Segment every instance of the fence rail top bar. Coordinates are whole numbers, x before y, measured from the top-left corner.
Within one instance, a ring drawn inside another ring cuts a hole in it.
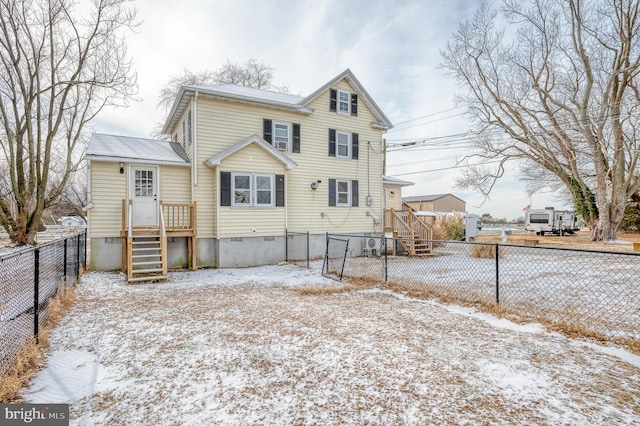
[[[77,233],[68,235],[62,238],[57,239],[40,244],[35,245],[31,245],[19,248],[13,249],[12,251],[5,254],[0,254],[0,261],[1,261],[29,253],[37,249],[45,248],[53,245],[58,244],[62,241],[82,235],[86,233],[86,231],[82,231]]]

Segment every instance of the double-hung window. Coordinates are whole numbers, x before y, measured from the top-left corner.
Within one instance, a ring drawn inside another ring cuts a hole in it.
[[[350,141],[351,137],[350,133],[338,131],[336,131],[336,156],[343,158],[350,158],[350,147],[351,143]]]
[[[273,144],[275,148],[281,151],[290,151],[291,143],[291,128],[289,123],[274,122],[273,123]]]
[[[350,114],[351,112],[350,108],[351,104],[351,93],[341,90],[337,90],[337,112],[346,114]]]
[[[255,175],[255,205],[258,206],[268,207],[273,206],[273,185],[273,175]]]
[[[336,180],[336,206],[351,206],[350,185],[352,181],[346,180]]]
[[[274,207],[274,175],[252,174],[234,173],[232,176],[232,192],[233,196],[231,206],[260,207]]]

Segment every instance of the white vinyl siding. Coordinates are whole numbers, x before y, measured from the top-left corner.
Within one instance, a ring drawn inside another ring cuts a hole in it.
[[[125,174],[119,174],[119,164],[112,162],[91,161],[91,201],[93,206],[89,211],[89,225],[91,233],[91,237],[113,237],[120,236],[122,207],[122,200],[127,198],[127,185],[128,167],[125,167]]]
[[[359,102],[358,117],[329,111],[330,90],[328,89],[308,106],[315,111],[308,115],[243,103],[217,100],[202,96],[198,98],[197,112],[198,158],[192,161],[198,164],[254,134],[262,135],[264,118],[283,123],[299,123],[301,127],[301,153],[287,154],[299,167],[286,171],[283,165],[256,145],[250,145],[223,161],[219,171],[265,174],[286,174],[286,203],[284,208],[260,209],[220,206],[218,195],[220,182],[213,180],[217,169],[204,166],[198,167],[198,184],[195,188],[198,205],[198,236],[208,237],[213,223],[220,224],[214,235],[218,238],[267,235],[283,235],[285,229],[302,232],[323,233],[328,231],[351,232],[372,232],[372,219],[365,214],[367,209],[338,208],[327,211],[329,179],[334,177],[359,181],[361,198],[371,194],[374,204],[368,208],[376,217],[382,217],[383,196],[382,181],[382,130],[372,127],[370,123],[378,121],[363,102]],[[360,134],[359,160],[341,161],[327,155],[329,128]],[[348,93],[356,93],[355,89],[344,80],[333,86]],[[310,184],[318,180],[322,182],[315,191],[310,189]],[[323,218],[320,212],[329,213]],[[258,231],[253,235],[252,228]]]

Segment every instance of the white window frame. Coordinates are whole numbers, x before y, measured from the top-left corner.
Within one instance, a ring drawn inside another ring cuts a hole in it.
[[[292,148],[292,128],[291,123],[283,122],[279,122],[273,121],[272,128],[272,142],[274,147],[279,150],[285,152],[290,152]],[[277,145],[276,134],[276,125],[286,126],[287,130],[287,135],[286,148],[282,149]]]
[[[336,99],[337,103],[336,107],[336,111],[341,114],[350,115],[351,113],[351,93],[343,90],[338,89],[337,92]],[[341,95],[345,94],[347,98],[346,102],[341,99]],[[346,109],[341,108],[344,105],[346,105]]]
[[[232,173],[231,178],[231,206],[234,207],[251,208],[249,207],[258,208],[269,208],[275,206],[275,175],[271,174],[238,173]],[[248,202],[240,203],[236,202],[236,177],[249,177],[249,189],[242,188],[241,191],[248,191],[249,196],[248,198]],[[258,178],[269,178],[269,189],[270,195],[268,203],[258,203],[258,192],[263,190],[258,190],[257,183]]]
[[[271,174],[256,174],[253,176],[254,182],[254,195],[253,199],[255,200],[254,207],[274,207],[275,180],[275,176]],[[269,188],[270,198],[268,203],[258,203],[258,192],[263,190],[258,189],[257,182],[258,178],[268,178],[270,187]]]
[[[235,207],[252,207],[252,175],[248,173],[232,173],[231,182],[231,205]],[[249,177],[249,189],[241,188],[241,191],[248,191],[248,202],[236,202],[236,177]]]
[[[347,158],[347,159],[351,158],[351,133],[342,131],[336,130],[336,157],[341,158]],[[339,149],[341,145],[344,146],[344,144],[340,144],[340,135],[345,135],[347,139],[346,143],[347,153],[346,155],[341,155],[340,153],[340,149]]]
[[[351,180],[343,179],[336,179],[336,184],[335,188],[336,194],[335,193],[336,201],[336,206],[341,207],[351,207]],[[346,195],[347,197],[347,203],[341,203],[339,200],[339,194],[345,194],[344,190],[342,193],[339,189],[341,183],[345,183],[347,187]]]

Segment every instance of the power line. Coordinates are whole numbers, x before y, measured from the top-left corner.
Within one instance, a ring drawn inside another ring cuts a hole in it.
[[[455,107],[448,109],[444,110],[422,116],[408,120],[396,123],[395,122],[395,126],[397,126],[405,124],[425,118],[431,117],[458,109],[463,108],[467,108],[465,107]]]
[[[405,176],[410,175],[427,173],[441,171],[446,171],[459,168],[472,167],[487,164],[499,163],[503,160],[492,160],[494,161],[489,161],[481,163],[461,165],[459,165],[443,168],[426,170],[411,172],[396,174],[390,174],[387,176],[392,177]]]

